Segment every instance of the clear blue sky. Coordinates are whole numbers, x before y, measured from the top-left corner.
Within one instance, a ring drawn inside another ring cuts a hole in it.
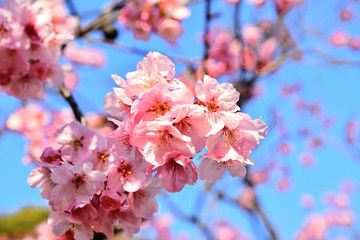
[[[265,209],[282,239],[291,239],[303,223],[308,212],[302,209],[299,202],[300,196],[305,193],[313,194],[315,201],[315,211],[321,211],[325,208],[322,203],[324,191],[339,191],[340,183],[345,180],[351,180],[359,186],[359,163],[337,149],[341,146],[337,142],[342,141],[345,121],[351,117],[360,119],[359,103],[360,71],[355,67],[328,66],[307,61],[305,63],[289,62],[275,74],[259,80],[266,92],[260,98],[252,101],[242,109],[254,118],[262,116],[264,121],[269,123],[271,118],[269,109],[278,108],[286,118],[290,130],[295,129],[299,126],[309,125],[317,128],[316,121],[295,113],[291,99],[285,101],[279,95],[279,85],[300,82],[303,87],[302,96],[308,100],[321,103],[324,107],[324,113],[337,119],[335,126],[325,134],[336,144],[325,143],[324,147],[314,153],[317,160],[316,167],[309,169],[303,167],[299,162],[297,156],[304,148],[305,142],[298,138],[290,139],[296,151],[291,156],[282,158],[273,147],[278,139],[274,133],[263,141],[253,155],[256,165],[263,166],[271,159],[289,167],[292,184],[290,189],[284,193],[279,193],[275,187],[275,175],[268,185],[257,188],[257,192]],[[39,194],[39,189],[31,189],[27,183],[27,177],[33,167],[21,164],[21,159],[24,154],[25,141],[19,134],[7,133],[0,138],[0,182],[3,193],[0,199],[0,212],[10,212],[26,205],[47,205]],[[80,85],[74,94],[83,112],[104,112],[102,106],[104,97],[115,85],[110,76],[113,72],[125,78],[126,73],[135,69],[137,63],[145,56],[133,55],[100,45],[95,45],[106,52],[108,65],[101,69],[79,67]],[[120,42],[151,51],[158,51],[164,54],[188,57],[202,57],[203,49],[200,38],[204,23],[203,2],[191,5],[192,14],[190,18],[184,21],[185,32],[177,46],[172,46],[159,37],[153,35],[150,42],[132,40],[132,33],[125,30],[120,32]],[[320,29],[326,37],[333,30],[341,27],[354,34],[358,34],[359,24],[353,23],[340,25],[337,19],[338,9],[345,4],[340,1],[327,1],[326,5],[317,1],[309,1],[309,5],[305,11],[306,17],[305,23],[315,29]],[[202,211],[202,219],[212,219],[214,215],[230,220],[235,226],[245,230],[247,234],[254,236],[245,213],[240,210],[232,208],[227,204],[219,203],[213,208],[212,198],[207,198]],[[194,203],[200,187],[203,183],[199,180],[196,186],[187,186],[182,193],[171,194],[173,200],[186,212],[190,214],[197,207]],[[345,50],[332,50],[325,38],[301,38],[298,43],[303,47],[315,46],[341,58],[357,58],[360,54]],[[21,104],[19,100],[0,94],[0,123]],[[222,189],[235,196],[240,192],[242,186],[240,180],[227,177],[215,184],[215,188]],[[232,8],[219,0],[215,0],[213,9],[224,14],[214,21],[230,26],[232,22]],[[245,22],[250,22],[263,16],[273,17],[272,11],[266,8],[259,14],[246,5],[242,17]],[[98,1],[82,1],[75,1],[80,12],[98,8]],[[67,106],[59,96],[51,96],[44,105],[58,108]],[[176,221],[175,232],[189,231],[199,237],[199,232],[190,229],[188,224]],[[298,32],[297,16],[296,11],[288,18],[294,31]],[[358,192],[352,199],[352,208],[359,212],[359,196]],[[175,63],[178,74],[184,69],[183,65]],[[168,207],[162,203],[159,212],[166,212]],[[311,58],[319,62],[316,58]]]

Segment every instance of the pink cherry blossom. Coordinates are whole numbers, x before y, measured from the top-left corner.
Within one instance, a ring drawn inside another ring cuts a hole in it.
[[[171,42],[175,42],[176,38],[182,34],[183,30],[180,22],[190,16],[190,10],[186,5],[186,1],[182,0],[174,0],[153,2],[149,0],[138,0],[134,1],[127,1],[119,18],[120,23],[123,23],[127,29],[133,30],[135,38],[147,40],[150,38],[150,33],[154,32]]]
[[[190,137],[193,144],[196,150],[196,152],[200,152],[205,146],[206,142],[206,137],[202,136],[202,129],[207,129],[211,128],[210,124],[206,121],[206,117],[203,113],[203,108],[200,106],[195,104],[191,105],[185,104],[180,105],[176,105],[166,114],[173,119],[173,125],[183,134]]]
[[[159,166],[149,166],[147,172],[150,173],[157,171],[156,177],[161,177],[161,182],[166,191],[171,192],[177,192],[181,191],[186,184],[193,185],[196,181],[198,179],[196,166],[194,164],[187,156],[181,155],[181,153],[177,151],[169,152],[164,155],[165,161],[163,165]]]
[[[128,114],[135,99],[135,96],[128,96],[123,88],[114,88],[114,91],[107,94],[104,99],[104,109],[112,116],[118,118],[120,118]]]
[[[74,238],[72,233],[71,235],[70,232],[66,232],[65,234],[58,236],[56,236],[53,234],[51,225],[50,225],[45,222],[38,224],[35,228],[36,236],[37,234],[36,240],[70,240]]]
[[[91,152],[89,157],[86,161],[91,161],[93,164],[93,169],[103,171],[101,172],[106,172],[110,165],[114,160],[113,161],[113,156],[109,150],[107,142],[107,139],[99,134],[95,134],[97,135],[97,142],[96,146]]]
[[[358,36],[352,36],[349,41],[349,45],[351,49],[352,48],[354,50],[360,50],[360,37]]]
[[[250,211],[252,210],[254,205],[255,197],[254,189],[250,187],[244,187],[244,188],[241,193],[241,194],[237,200],[238,204],[244,209]]]
[[[339,30],[338,30],[334,32],[330,35],[330,42],[335,46],[344,46],[348,44],[349,38],[348,34],[346,32]]]
[[[20,99],[25,99],[35,97],[39,98],[42,95],[44,82],[48,83],[52,86],[57,88],[61,87],[63,80],[63,75],[62,70],[57,63],[61,55],[61,45],[73,37],[73,30],[63,28],[63,30],[54,31],[53,20],[51,14],[54,6],[47,1],[38,1],[34,2],[29,0],[19,1],[6,0],[1,3],[0,12],[0,18],[6,25],[6,34],[3,35],[0,44],[0,52],[3,57],[0,66],[0,89]],[[67,15],[64,15],[64,21]]]
[[[243,38],[246,43],[253,45],[257,45],[262,37],[263,34],[261,28],[258,27],[254,25],[246,25],[242,30]]]
[[[152,121],[150,122],[143,122],[137,125],[134,130],[133,135],[132,142],[134,146],[138,147],[144,156],[145,160],[152,164],[156,166],[163,165],[165,162],[164,155],[169,152],[176,150],[183,154],[187,156],[193,157],[195,154],[195,149],[191,142],[191,138],[187,136],[181,134],[178,129],[174,127],[170,121]]]
[[[240,55],[241,47],[238,41],[234,40],[233,36],[229,31],[219,28],[215,28],[210,30],[210,31],[206,37],[206,40],[210,47],[209,50],[209,58],[205,62],[205,66],[208,75],[212,77],[216,77],[225,74],[232,73],[239,68],[240,64]],[[203,76],[205,73],[199,73],[198,76]]]
[[[139,161],[133,157],[130,157],[125,159],[119,158],[115,159],[115,160],[109,168],[108,172],[108,187],[115,191],[121,191],[123,190],[129,192],[134,192],[138,190],[144,184],[146,179],[146,175],[144,170],[146,167],[143,163],[141,159]]]
[[[198,169],[199,173],[199,176],[201,180],[205,180],[209,183],[213,183],[220,179],[223,175],[224,173],[227,168],[229,172],[232,177],[243,177],[247,174],[246,173],[245,163],[236,160],[220,161],[215,160],[208,158],[204,158],[201,162]]]
[[[354,15],[353,9],[349,8],[343,8],[342,10],[341,8],[340,15],[340,19],[343,21],[349,21],[353,19]]]
[[[302,230],[299,234],[296,239],[302,240],[309,239],[325,239],[329,227],[326,221],[325,217],[319,214],[313,214],[315,215],[310,215],[306,221],[305,225]]]
[[[285,191],[289,189],[291,185],[290,179],[287,177],[283,177],[277,181],[276,186],[279,191]]]
[[[257,147],[261,139],[265,138],[267,131],[267,125],[262,121],[260,119],[252,120],[249,115],[241,113],[235,114],[241,119],[236,127],[232,129],[226,127],[214,135],[209,135],[206,146],[208,150],[204,156],[214,159],[219,160],[225,161],[230,159],[234,160],[238,160],[248,164],[252,164],[252,161],[248,159],[250,155],[251,151]]]
[[[219,84],[215,79],[208,76],[204,76],[204,80],[197,83],[195,88],[197,100],[196,103],[204,107],[205,112],[207,121],[210,123],[211,129],[202,129],[203,133],[199,136],[205,135],[206,136],[217,133],[218,131],[222,129],[226,126],[232,129],[236,127],[239,121],[238,116],[234,113],[240,109],[236,104],[239,98],[239,94],[231,84],[225,83]]]
[[[105,63],[105,58],[104,53],[97,49],[93,48],[84,47],[80,47],[76,45],[70,45],[66,46],[64,54],[66,58],[67,58],[71,61],[77,64],[93,66],[94,67],[102,67]]]
[[[60,235],[66,232],[73,234],[75,239],[92,239],[94,232],[104,233],[111,240],[114,236],[114,225],[120,222],[125,233],[130,236],[139,231],[142,219],[150,219],[159,208],[155,197],[164,189],[169,192],[180,192],[186,184],[193,185],[198,179],[197,167],[193,161],[196,154],[207,148],[199,166],[199,175],[201,179],[212,183],[220,179],[226,170],[234,177],[244,177],[246,173],[246,164],[253,164],[250,155],[267,133],[267,125],[259,119],[252,120],[249,115],[239,112],[238,102],[239,94],[231,84],[219,84],[216,79],[206,76],[195,85],[196,100],[194,103],[194,94],[179,80],[175,78],[175,66],[167,57],[152,51],[137,65],[137,70],[126,75],[126,81],[117,75],[112,76],[118,87],[106,96],[104,107],[114,118],[106,118],[97,114],[87,116],[90,128],[97,130],[96,132],[77,122],[69,122],[72,117],[70,112],[53,113],[53,120],[48,120],[42,112],[34,122],[41,122],[40,134],[30,133],[31,143],[37,151],[47,146],[42,152],[34,154],[41,160],[33,160],[39,166],[31,172],[28,181],[31,187],[41,186],[41,195],[48,200],[54,212],[49,219],[55,234]],[[40,62],[34,63],[30,67],[40,80],[44,81],[47,68]],[[173,1],[175,13],[169,11],[172,19],[186,17],[186,8],[178,8]],[[138,5],[147,1],[128,1],[124,11],[138,11]],[[17,131],[28,132],[22,121],[13,121],[11,127]],[[141,10],[140,19],[147,20],[149,12]],[[40,41],[37,34],[28,30],[31,34],[31,41]],[[166,7],[159,3],[159,8],[168,11]],[[110,125],[109,121],[117,125],[117,129]],[[42,55],[43,51],[38,51],[36,55]],[[288,177],[284,169],[283,178]]]
[[[153,178],[145,184],[142,188],[137,191],[133,192],[130,193],[128,198],[127,200],[129,205],[133,211],[136,216],[146,218],[151,218],[156,211],[157,213],[158,207],[158,206],[157,202],[154,197],[158,194],[159,194],[162,188],[160,181],[158,178]]]
[[[135,119],[135,123],[140,122],[140,118],[143,121],[149,121],[154,120],[162,116],[169,111],[170,111],[173,106],[181,104],[193,104],[193,96],[191,92],[185,88],[178,89],[170,91],[164,86],[158,85],[160,86],[155,86],[151,89],[138,98],[138,103],[136,109],[137,111]]]
[[[292,147],[290,143],[288,142],[282,142],[278,144],[277,147],[277,151],[284,155],[286,155],[291,154],[292,150]]]
[[[30,103],[21,108],[20,108],[13,113],[8,117],[6,122],[6,126],[9,130],[16,131],[21,133],[25,136],[29,138],[33,137],[37,134],[49,123],[50,119],[50,113],[41,108],[39,105],[32,103]]]
[[[52,173],[48,168],[40,166],[40,167],[35,168],[30,174],[28,178],[28,183],[32,189],[40,186],[41,185],[40,195],[45,199],[46,199],[50,200],[51,196],[51,192],[55,185],[51,179],[51,173]]]
[[[168,86],[168,81],[170,81],[174,78],[175,74],[175,66],[173,62],[167,57],[157,52],[150,52],[142,61],[138,63],[137,67],[137,71],[126,73],[127,82],[124,88],[127,93],[133,95],[139,95],[147,90],[151,88],[156,84]]]
[[[121,122],[114,119],[110,119],[119,127],[109,135],[107,139],[108,141],[108,145],[111,153],[115,155],[118,158],[126,158],[130,156],[135,150],[134,146],[130,144],[130,140],[134,126],[130,118],[126,118],[125,121]]]
[[[63,213],[53,212],[55,213],[51,213],[48,220],[48,224],[52,225],[52,229],[54,234],[58,236],[59,236],[63,234],[72,228],[74,232],[74,239],[77,240],[90,240],[93,238],[94,232],[89,224],[83,223],[82,221],[74,219],[69,213]]]
[[[121,197],[120,196],[116,191],[108,190],[104,192],[103,192],[100,198],[101,204],[104,209],[116,209],[120,208],[123,202]]]
[[[69,160],[76,160],[76,162],[80,162],[86,159],[90,155],[90,151],[95,148],[96,143],[97,139],[97,135],[95,133],[76,121],[71,122],[73,123],[63,125],[62,127],[55,132],[54,137],[57,143],[62,145],[61,151],[63,157]]]
[[[67,210],[74,201],[85,204],[90,203],[91,196],[99,191],[103,190],[104,186],[105,178],[105,174],[99,171],[94,171],[92,163],[88,162],[82,164],[78,163],[72,165],[66,162],[65,161],[62,165],[55,168],[51,175],[51,179],[56,185],[51,192],[51,203],[54,210]]]
[[[157,33],[161,36],[167,40],[172,43],[175,43],[176,39],[183,34],[183,29],[179,21],[178,20],[168,19],[164,19],[159,25],[157,29]]]
[[[230,225],[227,221],[215,221],[211,226],[211,228],[214,233],[215,238],[219,240],[237,240],[235,239],[249,240],[250,238],[240,231],[242,230],[238,228]]]
[[[299,157],[300,163],[307,167],[310,167],[314,165],[314,158],[312,154],[307,152],[302,152],[304,153],[301,153]]]

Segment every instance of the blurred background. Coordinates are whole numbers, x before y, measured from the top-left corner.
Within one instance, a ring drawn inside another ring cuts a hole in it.
[[[359,178],[360,166],[359,138],[360,100],[360,51],[360,2],[355,0],[301,1],[291,1],[288,8],[279,1],[262,0],[202,0],[196,1],[183,1],[192,14],[181,20],[182,33],[175,37],[154,31],[150,32],[148,40],[135,38],[133,29],[126,28],[121,16],[105,25],[111,30],[93,28],[65,47],[65,55],[60,62],[68,66],[67,84],[82,111],[86,114],[91,127],[100,130],[104,128],[107,114],[103,108],[104,96],[116,86],[110,75],[115,74],[125,78],[126,73],[136,70],[136,66],[149,51],[157,51],[167,56],[175,63],[177,76],[191,88],[204,72],[217,78],[219,82],[232,82],[241,93],[241,111],[249,114],[254,119],[260,117],[269,126],[268,135],[250,157],[256,162],[249,169],[246,179],[233,178],[226,173],[216,184],[209,185],[199,179],[193,187],[188,185],[179,193],[167,193],[157,196],[159,210],[150,224],[146,222],[135,238],[164,239],[360,239],[358,214],[360,210]],[[34,236],[34,226],[47,219],[48,203],[39,194],[40,189],[31,189],[27,182],[27,177],[34,167],[31,162],[41,150],[42,143],[18,127],[43,122],[42,131],[56,120],[73,118],[70,107],[57,92],[48,87],[40,98],[22,101],[4,93],[0,93],[0,157],[0,178],[2,193],[0,199],[0,239],[10,236],[21,239],[25,236]],[[69,15],[79,15],[82,29],[92,24],[114,2],[76,0],[62,3]],[[233,52],[237,44],[248,46],[237,55]]]

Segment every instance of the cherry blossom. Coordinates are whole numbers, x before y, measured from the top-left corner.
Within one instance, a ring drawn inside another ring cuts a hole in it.
[[[55,168],[51,175],[51,179],[56,185],[51,192],[51,199],[52,205],[55,210],[67,210],[74,201],[84,203],[86,204],[90,202],[90,197],[97,192],[102,190],[104,188],[105,174],[101,172],[92,169],[92,163],[88,162],[82,164],[78,164],[72,165],[66,162],[65,161],[62,165]]]
[[[195,155],[195,149],[191,142],[191,138],[187,136],[181,134],[178,129],[174,127],[170,121],[153,121],[151,122],[145,122],[141,123],[135,127],[132,140],[134,146],[138,147],[144,156],[145,160],[152,164],[156,166],[163,165],[165,162],[164,155],[171,151],[176,150],[183,154],[191,157]]]
[[[56,21],[55,16],[51,17],[52,12],[56,3],[51,4],[50,1],[38,1],[28,0],[18,1],[6,0],[1,3],[0,10],[0,19],[5,22],[7,30],[0,43],[0,52],[3,57],[0,66],[0,90],[21,99],[25,99],[35,97],[40,97],[42,93],[44,83],[47,82],[52,86],[58,88],[62,86],[63,80],[63,72],[57,63],[61,55],[61,45],[73,38],[73,27],[66,23],[66,13],[62,17],[64,23],[61,28],[56,22],[61,19],[59,17]],[[54,24],[58,25],[56,29]]]
[[[162,165],[157,167],[155,166],[149,166],[147,172],[149,173],[157,171],[157,173],[155,176],[161,176],[161,182],[164,188],[169,192],[179,192],[186,184],[193,185],[196,181],[198,177],[197,175],[197,171],[196,167],[192,161],[187,156],[181,155],[181,153],[177,151],[173,151],[168,153],[164,155],[165,163]]]
[[[170,42],[175,43],[176,39],[182,34],[183,30],[180,22],[190,16],[190,9],[185,5],[187,1],[181,0],[160,1],[140,0],[134,1],[126,1],[125,6],[122,10],[122,13],[119,18],[119,22],[124,24],[126,28],[134,31],[134,37],[138,39],[149,40],[151,32],[154,32],[161,36]]]
[[[140,162],[133,158],[130,157],[126,159],[117,158],[112,164],[109,169],[108,184],[109,188],[115,191],[121,190],[123,189],[128,192],[133,192],[138,190],[144,183],[146,179],[146,175],[144,169],[141,159]]]
[[[199,153],[206,147],[207,151],[203,156],[199,168],[199,175],[201,179],[212,183],[220,179],[226,170],[234,177],[244,177],[246,173],[246,164],[254,164],[249,158],[251,153],[265,137],[267,130],[266,124],[259,119],[253,120],[248,114],[240,113],[237,104],[240,95],[230,83],[219,84],[217,80],[206,75],[195,84],[195,95],[179,80],[175,78],[175,66],[167,57],[155,52],[150,52],[138,65],[136,71],[126,74],[126,80],[116,75],[111,75],[118,87],[106,96],[104,107],[114,118],[109,118],[118,128],[103,128],[105,119],[95,115],[89,116],[89,127],[74,121],[60,125],[60,123],[69,120],[67,113],[54,114],[52,123],[41,110],[34,118],[36,123],[41,122],[43,135],[52,137],[44,139],[51,143],[34,162],[37,166],[30,174],[28,181],[31,187],[41,187],[41,196],[48,200],[53,212],[49,219],[55,235],[61,235],[67,232],[73,232],[75,240],[92,239],[94,232],[103,232],[109,239],[114,236],[114,226],[119,223],[126,234],[131,236],[140,230],[141,219],[150,219],[159,208],[155,197],[164,190],[170,192],[180,192],[186,184],[193,185],[198,179],[198,172],[195,162]],[[27,128],[19,121],[13,121],[9,126],[15,131],[28,132]],[[90,130],[90,126],[98,131]]]

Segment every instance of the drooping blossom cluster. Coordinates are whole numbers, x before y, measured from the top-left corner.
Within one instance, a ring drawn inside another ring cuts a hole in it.
[[[176,39],[184,32],[180,22],[190,16],[190,11],[186,5],[185,5],[187,1],[183,0],[159,0],[155,1],[147,0],[127,0],[118,21],[124,24],[126,28],[132,30],[135,38],[139,39],[148,40],[152,32],[156,33],[170,42],[175,43]]]
[[[251,25],[246,25],[242,31],[242,37],[243,41],[241,42],[237,39],[228,31],[218,28],[212,29],[207,36],[206,40],[210,46],[209,51],[209,56],[204,63],[204,67],[210,76],[215,77],[225,74],[230,74],[236,71],[244,70],[250,72],[255,72],[259,73],[271,64],[275,58],[278,45],[277,37],[268,37],[270,34],[265,34],[269,27],[267,25],[272,23],[265,23],[267,24]]]
[[[111,76],[119,86],[105,96],[104,107],[112,117],[111,121],[119,127],[105,137],[76,122],[63,125],[55,131],[54,136],[57,147],[46,148],[37,162],[38,166],[29,176],[29,184],[33,187],[41,186],[41,196],[47,199],[54,212],[48,220],[57,236],[72,228],[76,239],[90,239],[94,231],[102,232],[111,239],[115,223],[120,222],[126,234],[131,235],[139,231],[141,218],[150,218],[157,209],[157,203],[154,198],[163,188],[169,192],[177,192],[182,190],[186,184],[193,185],[197,180],[199,171],[200,178],[212,183],[220,179],[226,170],[234,177],[244,177],[246,173],[246,164],[254,164],[249,155],[266,135],[267,125],[259,119],[252,120],[249,115],[238,112],[239,94],[230,83],[219,84],[216,79],[206,76],[197,82],[194,95],[182,82],[175,78],[175,67],[168,57],[152,51],[137,65],[137,70],[126,75],[127,81],[116,75]],[[206,147],[198,170],[193,160],[196,154],[201,152]]]
[[[159,180],[145,173],[146,163],[137,150],[132,151],[126,158],[114,155],[110,150],[108,139],[77,122],[73,121],[58,128],[54,135],[55,140],[60,147],[56,148],[46,148],[37,163],[38,167],[31,172],[28,181],[31,187],[37,187],[41,185],[40,193],[43,198],[48,200],[53,212],[50,216],[48,222],[51,226],[55,235],[60,235],[73,230],[74,238],[78,240],[92,239],[94,232],[101,232],[111,239],[114,234],[114,225],[120,221],[125,234],[131,235],[139,231],[142,218],[150,218],[157,209],[157,201],[153,198],[162,190]]]
[[[6,0],[1,3],[0,10],[0,55],[2,56],[0,62],[0,90],[21,99],[33,97],[38,97],[42,92],[44,83],[46,82],[55,87],[60,87],[63,80],[63,75],[61,67],[57,63],[61,55],[61,45],[72,38],[71,30],[72,24],[68,23],[63,11],[60,15],[61,8],[56,7],[61,1],[54,2],[45,0],[24,0],[18,1]]]

